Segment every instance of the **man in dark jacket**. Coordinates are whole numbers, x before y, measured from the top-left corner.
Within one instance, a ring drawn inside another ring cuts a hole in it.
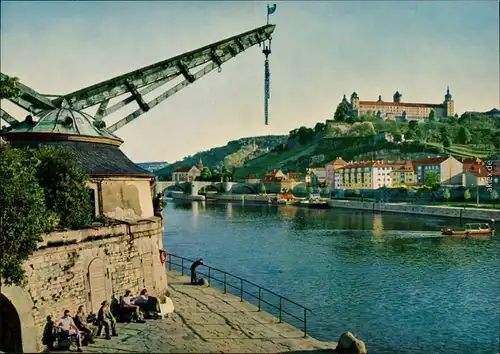
[[[74,318],[73,319],[76,326],[82,333],[86,333],[82,343],[85,347],[88,343],[95,343],[94,340],[95,333],[96,331],[87,324],[84,321],[85,315],[84,310],[84,306],[79,306],[76,314]]]
[[[204,264],[202,258],[200,258],[192,264],[190,268],[191,272],[191,284],[197,284],[196,268],[200,265]]]

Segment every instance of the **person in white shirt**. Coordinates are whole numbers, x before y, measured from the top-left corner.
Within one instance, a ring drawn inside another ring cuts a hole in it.
[[[126,290],[125,294],[121,299],[121,305],[123,309],[123,310],[131,312],[133,317],[137,323],[145,323],[144,319],[143,321],[143,316],[139,306],[135,304],[134,303],[131,296],[132,292],[130,290]]]
[[[58,319],[55,323],[55,327],[61,331],[60,335],[61,339],[71,337],[75,337],[77,344],[77,352],[82,352],[81,347],[81,336],[80,332],[74,322],[72,317],[70,315],[70,310],[65,310],[63,316]]]

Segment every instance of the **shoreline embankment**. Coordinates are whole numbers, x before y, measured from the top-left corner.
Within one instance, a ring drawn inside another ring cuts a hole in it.
[[[356,201],[336,200],[327,200],[328,204],[330,208],[338,208],[353,209],[376,212],[384,212],[410,214],[423,215],[442,217],[448,217],[464,219],[490,221],[493,219],[497,221],[500,220],[500,210],[472,208],[462,208],[441,206],[416,205],[397,203],[380,203]]]

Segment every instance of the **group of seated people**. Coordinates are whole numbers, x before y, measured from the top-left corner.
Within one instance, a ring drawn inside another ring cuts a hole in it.
[[[48,317],[50,326],[46,327],[47,333],[45,343],[49,349],[53,349],[54,338],[58,341],[60,347],[62,346],[69,347],[73,338],[76,343],[78,352],[82,352],[81,347],[90,344],[95,343],[94,339],[102,335],[102,329],[104,329],[105,335],[105,339],[111,339],[112,336],[118,336],[116,329],[116,318],[129,322],[132,319],[139,323],[145,323],[144,318],[157,318],[161,317],[160,305],[158,299],[148,295],[147,290],[143,289],[138,297],[133,298],[130,290],[126,291],[112,312],[109,301],[103,301],[97,315],[89,314],[85,319],[84,306],[79,306],[76,314],[72,317],[69,310],[65,310],[63,316],[53,322]],[[63,340],[65,345],[60,345]]]

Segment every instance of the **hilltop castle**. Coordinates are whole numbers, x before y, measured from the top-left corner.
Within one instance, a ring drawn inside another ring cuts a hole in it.
[[[361,101],[356,92],[352,92],[349,103],[344,94],[343,101],[348,103],[350,108],[358,115],[374,115],[378,118],[384,120],[412,120],[423,121],[428,119],[431,111],[434,111],[435,117],[447,118],[455,115],[454,102],[448,86],[443,103],[438,104],[424,103],[415,103],[401,102],[402,95],[398,90],[393,96],[393,102],[384,102],[380,95],[377,101]]]

